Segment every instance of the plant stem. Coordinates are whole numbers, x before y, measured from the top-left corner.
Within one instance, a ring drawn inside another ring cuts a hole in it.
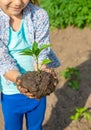
[[[36,57],[36,59],[37,71],[40,72],[38,60],[38,57]]]

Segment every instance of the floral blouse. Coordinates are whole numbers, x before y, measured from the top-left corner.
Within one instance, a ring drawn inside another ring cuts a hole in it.
[[[43,9],[30,3],[29,3],[25,9],[24,8],[23,14],[23,18],[27,28],[28,32],[28,35],[30,42],[31,40],[30,44],[33,44],[34,41],[38,42],[39,46],[43,45],[44,44],[48,44],[50,43],[49,32],[49,21],[48,17],[47,12]],[[9,26],[10,28],[9,21],[10,19],[8,15],[6,15],[0,8],[0,75],[2,75],[9,71],[10,70],[18,70],[18,68],[16,60],[9,54],[8,44],[9,38]],[[60,63],[54,52],[53,53],[52,49],[48,48],[41,52],[40,57],[39,55],[39,59],[41,62],[44,58],[48,58],[52,60],[52,62],[48,64],[48,67],[52,67],[54,68],[60,66]]]

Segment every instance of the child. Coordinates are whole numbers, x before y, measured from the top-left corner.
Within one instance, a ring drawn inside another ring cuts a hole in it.
[[[32,1],[26,0],[0,0],[0,78],[1,98],[2,110],[4,118],[5,126],[4,130],[22,130],[23,118],[24,114],[25,115],[26,121],[26,126],[27,130],[42,130],[42,124],[44,117],[46,105],[46,98],[44,97],[39,100],[33,97],[29,93],[25,95],[24,96],[25,89],[23,93],[23,91],[17,89],[16,80],[18,76],[27,72],[28,71],[32,71],[34,70],[33,61],[32,57],[20,55],[19,52],[20,51],[28,47],[31,48],[32,45],[34,41],[38,42],[40,46],[46,43],[49,43],[49,25],[48,16],[46,12],[46,11],[35,5],[33,4],[38,2],[37,1],[37,0]],[[57,58],[53,52],[50,48],[48,48],[43,51],[40,55],[39,60],[40,58],[40,63],[45,58],[49,58],[53,61],[47,66],[50,68],[59,66],[60,64]]]

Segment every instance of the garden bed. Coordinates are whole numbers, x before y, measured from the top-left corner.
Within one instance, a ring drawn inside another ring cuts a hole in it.
[[[84,107],[91,107],[91,30],[85,28],[82,30],[80,30],[76,28],[68,27],[67,29],[61,30],[52,31],[50,34],[51,38],[51,42],[53,49],[56,53],[61,62],[62,66],[56,69],[57,72],[60,80],[58,87],[54,93],[47,97],[47,107],[45,119],[44,124],[44,130],[90,130],[91,126],[91,120],[89,121],[85,121],[87,120],[83,119],[79,122],[80,121],[72,121],[70,118],[71,115],[74,114],[76,106],[77,107],[79,108]],[[79,71],[81,75],[81,79],[80,83],[79,90],[72,90],[72,89],[68,87],[67,82],[64,78],[60,76],[60,72],[70,66],[71,67],[75,67],[80,70]]]

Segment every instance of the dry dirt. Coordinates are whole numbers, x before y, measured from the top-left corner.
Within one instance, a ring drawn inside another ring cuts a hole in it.
[[[58,87],[55,92],[48,97],[47,98],[47,107],[45,119],[44,124],[44,130],[91,130],[91,121],[81,120],[81,122],[75,121],[70,120],[70,114],[71,116],[74,112],[74,109],[77,107],[91,107],[91,30],[85,28],[82,30],[80,30],[76,28],[69,27],[64,30],[60,30],[52,31],[50,35],[51,37],[51,41],[53,49],[61,62],[61,67],[60,67],[56,69],[58,73],[59,79],[60,81]],[[60,72],[70,66],[71,67],[75,67],[79,69],[81,77],[80,86],[78,91],[75,91],[68,87],[67,85],[67,81],[65,81],[63,77],[60,76]]]
[[[61,62],[61,67],[57,68],[56,70],[58,74],[59,80],[59,84],[55,92],[51,94],[51,95],[47,97],[47,106],[45,118],[43,126],[43,130],[90,130],[91,126],[91,121],[81,120],[81,122],[75,121],[70,120],[70,114],[71,116],[74,112],[74,109],[77,107],[91,107],[91,93],[90,95],[91,89],[91,30],[90,30],[86,28],[82,30],[80,30],[76,28],[69,27],[63,30],[56,30],[51,32],[50,34],[52,47],[58,57]],[[62,77],[60,75],[61,70],[63,70],[67,68],[68,67],[75,67],[79,69],[81,76],[80,86],[78,91],[75,91],[68,87],[67,85],[67,81]],[[0,130],[3,130],[3,120],[1,113],[2,114],[0,111]],[[24,130],[25,130],[25,124],[24,126]]]

